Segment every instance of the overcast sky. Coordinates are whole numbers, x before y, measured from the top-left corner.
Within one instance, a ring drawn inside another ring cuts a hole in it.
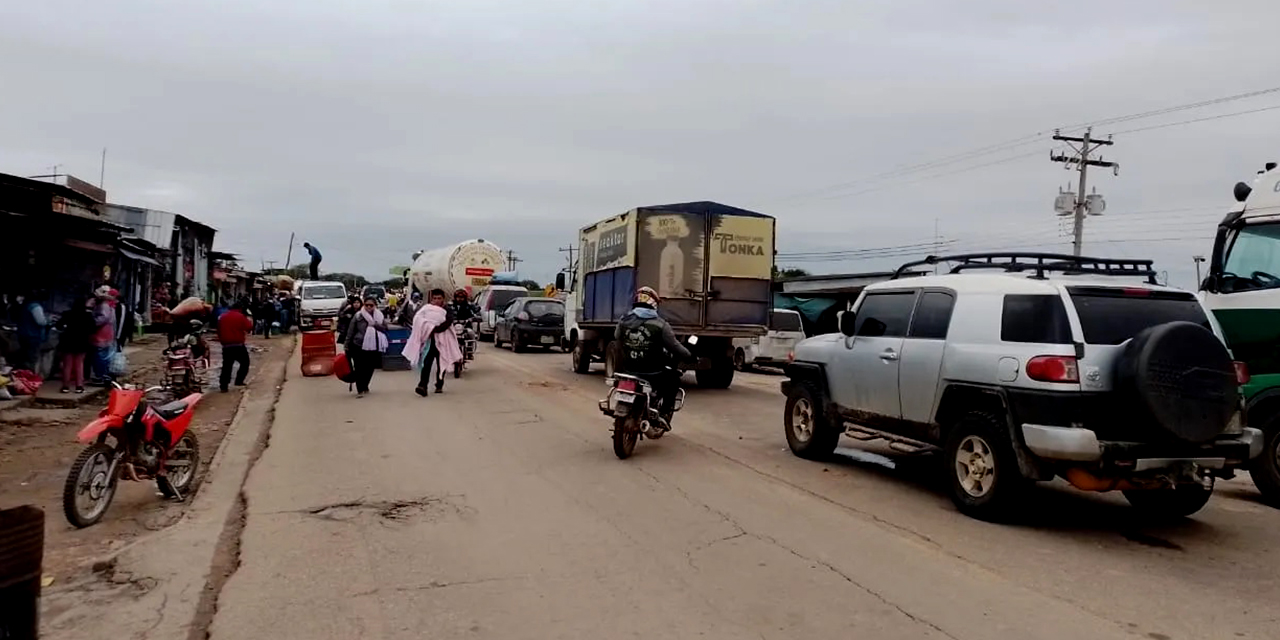
[[[1074,177],[1047,159],[1053,143],[1043,139],[919,171],[874,178],[900,168],[1075,124],[1280,85],[1272,62],[1280,2],[1156,0],[1040,2],[672,0],[577,2],[565,0],[313,0],[301,1],[43,0],[0,9],[0,172],[28,175],[59,169],[96,182],[102,147],[107,147],[105,186],[112,201],[178,212],[218,227],[218,248],[242,254],[249,265],[284,258],[290,231],[322,248],[326,268],[382,277],[416,250],[481,236],[523,256],[522,274],[546,282],[565,259],[555,248],[574,243],[578,227],[639,205],[709,199],[777,215],[782,253],[931,243],[937,234],[958,249],[1029,247],[1042,250],[1070,248],[1051,209],[1054,195]],[[1208,252],[1214,225],[1230,203],[1230,187],[1279,155],[1280,110],[1120,135],[1103,157],[1122,163],[1119,178],[1098,170],[1089,181],[1108,197],[1108,213],[1089,222],[1086,253],[1156,258],[1177,285],[1191,286],[1192,254]],[[1280,104],[1280,93],[1101,128],[1103,134]],[[800,265],[815,271],[875,270],[912,256]]]

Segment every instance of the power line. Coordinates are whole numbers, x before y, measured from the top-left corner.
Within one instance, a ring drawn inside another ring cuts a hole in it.
[[[1275,110],[1280,109],[1280,104],[1267,107],[1198,118],[1132,129],[1117,132],[1112,135],[1119,135],[1159,129],[1227,118]]]
[[[777,201],[788,201],[810,198],[872,182],[886,180],[983,156],[1041,141],[1048,135],[1050,130],[1030,134],[921,162],[899,166],[887,171],[848,181],[783,197]],[[1104,126],[1213,106],[1280,92],[1280,86],[1247,92],[1101,119],[1057,127],[1057,131],[1074,132],[1090,126]],[[1189,124],[1204,120],[1196,119],[1183,122],[1125,131],[1125,133]],[[1272,109],[1267,108],[1231,114],[1225,114],[1219,117],[1230,117]],[[866,190],[850,195],[857,195],[871,190]]]
[[[853,197],[888,188],[905,186],[939,178],[972,171],[1035,156],[1041,155],[1043,151],[1035,151],[1014,156],[1008,157],[993,161],[970,166],[955,170],[925,176],[909,181],[870,187],[870,188],[850,193],[832,195],[821,199],[826,200],[832,200]]]
[[[1109,118],[1060,127],[1064,130],[1080,129],[1089,126],[1103,126],[1164,115],[1171,113],[1207,107],[1270,94],[1280,92],[1280,86],[1263,89],[1206,100],[1167,107]]]

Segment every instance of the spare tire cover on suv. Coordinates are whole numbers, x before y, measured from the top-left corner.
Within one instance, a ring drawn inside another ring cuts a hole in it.
[[[1202,444],[1222,433],[1239,407],[1238,385],[1233,363],[1229,353],[1217,336],[1203,326],[1189,322],[1171,322],[1146,329],[1130,340],[1117,363],[1117,390],[1133,401],[1137,415],[1132,416],[1156,432],[1151,435]]]

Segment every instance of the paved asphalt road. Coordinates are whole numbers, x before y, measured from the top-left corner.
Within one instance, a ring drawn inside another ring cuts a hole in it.
[[[799,460],[788,452],[781,426],[782,401],[774,375],[741,375],[730,391],[691,391],[674,433],[658,442],[642,441],[632,459],[620,462],[612,454],[607,421],[594,406],[604,390],[601,374],[574,376],[563,353],[515,355],[486,345],[462,381],[449,380],[445,396],[414,397],[412,372],[379,372],[370,397],[358,400],[333,379],[290,378],[282,392],[269,445],[246,486],[248,512],[239,569],[222,592],[211,635],[217,640],[241,638],[630,638],[1105,639],[1275,638],[1280,632],[1280,512],[1260,505],[1247,478],[1220,485],[1219,495],[1196,517],[1174,525],[1154,526],[1135,520],[1120,496],[1085,495],[1053,484],[1036,493],[1021,525],[998,527],[956,514],[927,459],[884,458],[871,447],[847,442],[841,459],[825,464]]]

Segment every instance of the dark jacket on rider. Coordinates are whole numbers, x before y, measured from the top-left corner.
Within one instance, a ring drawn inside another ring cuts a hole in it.
[[[691,357],[690,353],[677,339],[672,328],[653,308],[646,305],[636,305],[629,313],[620,320],[615,331],[615,338],[621,346],[622,360],[621,366],[625,371],[640,374],[660,372],[672,359],[685,360]]]
[[[469,301],[460,301],[454,300],[448,306],[448,310],[452,312],[454,321],[461,323],[465,323],[477,317],[479,313],[478,307]]]

